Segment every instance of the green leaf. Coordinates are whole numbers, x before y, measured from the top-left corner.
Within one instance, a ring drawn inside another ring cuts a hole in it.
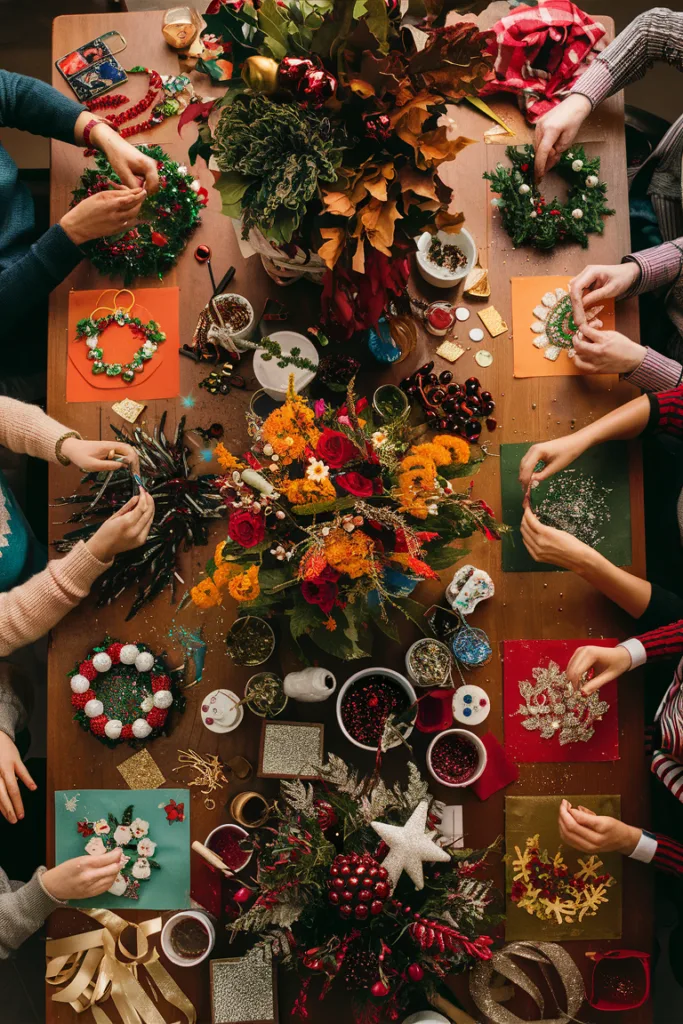
[[[292,506],[292,511],[295,515],[302,516],[315,515],[320,513],[324,513],[343,510],[354,506],[356,499],[352,497],[347,498],[340,498],[330,502],[320,502],[309,504]]]
[[[355,0],[353,10],[353,18],[360,18],[366,16],[368,12],[367,9],[367,0]]]
[[[389,19],[385,0],[363,0],[365,6],[367,10],[366,21],[368,28],[379,44],[379,48],[382,53],[388,52],[388,41]]]
[[[436,570],[442,570],[448,568],[456,563],[469,553],[469,549],[458,548],[450,546],[447,546],[434,551],[427,551],[424,559],[430,567]]]
[[[392,599],[395,605],[399,607],[402,613],[416,625],[424,633],[426,633],[424,618],[425,606],[407,596],[402,598],[396,598]]]
[[[122,816],[122,824],[127,826],[131,824],[134,806],[135,805],[128,805],[125,809]]]
[[[242,212],[242,199],[252,180],[234,171],[227,171],[222,173],[215,185],[221,196],[222,204],[222,213],[228,217],[239,218]]]
[[[375,626],[390,639],[395,642],[398,642],[400,638],[398,628],[395,622],[389,617],[391,613],[391,606],[387,605],[386,610],[387,618],[383,618],[380,609],[371,611],[372,619]]]
[[[290,613],[290,631],[293,639],[298,640],[302,635],[306,635],[317,629],[321,628],[323,619],[322,613],[317,605],[310,604],[302,599],[296,601]]]
[[[259,574],[259,583],[262,590],[271,590],[290,580],[292,575],[285,566],[271,569],[260,569]]]
[[[275,0],[262,0],[258,13],[258,19],[259,27],[266,37],[266,45],[270,45],[272,41],[284,48],[283,57],[286,52],[287,34],[287,19]]]
[[[361,649],[355,641],[349,639],[339,627],[334,631],[330,631],[323,627],[311,631],[310,638],[323,651],[341,660],[352,660],[367,657],[368,653]]]
[[[156,869],[160,869],[161,866],[156,860],[148,858],[148,863],[151,868]]]

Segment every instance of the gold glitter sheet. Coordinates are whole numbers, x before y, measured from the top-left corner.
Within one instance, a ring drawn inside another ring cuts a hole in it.
[[[212,1024],[275,1024],[278,1018],[274,967],[270,948],[254,948],[245,957],[211,960],[210,965],[212,1012]]]
[[[118,770],[130,789],[156,789],[165,783],[166,779],[155,761],[148,751],[143,749],[117,766]]]
[[[324,726],[320,724],[283,722],[264,722],[262,726],[258,775],[262,777],[318,779],[323,757]]]

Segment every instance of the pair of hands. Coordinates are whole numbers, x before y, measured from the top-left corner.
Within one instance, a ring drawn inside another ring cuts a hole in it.
[[[103,122],[92,129],[90,139],[103,151],[122,184],[114,184],[112,189],[88,197],[66,213],[59,223],[74,244],[81,245],[96,238],[111,236],[135,227],[142,205],[148,194],[153,194],[159,187],[157,167],[153,159],[141,153]]]
[[[584,852],[597,854],[615,852],[628,856],[634,851],[642,834],[642,830],[611,817],[599,815],[583,806],[575,808],[565,798],[561,803],[558,818],[559,830],[562,841],[575,848]]]

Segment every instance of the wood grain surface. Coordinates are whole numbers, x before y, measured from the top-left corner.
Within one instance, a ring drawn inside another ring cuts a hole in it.
[[[564,246],[549,254],[513,248],[491,206],[489,190],[481,175],[502,157],[502,147],[482,143],[491,122],[465,105],[450,111],[459,132],[475,140],[443,174],[455,190],[453,209],[462,209],[491,277],[491,301],[510,325],[510,276],[576,273],[587,263],[616,263],[630,249],[622,98],[606,102],[588,123],[589,132],[588,153],[598,152],[616,216],[607,221],[604,237],[591,236],[589,251]],[[115,766],[132,754],[126,745],[110,751],[72,723],[67,672],[106,633],[127,641],[144,640],[178,664],[181,652],[168,643],[167,634],[177,615],[167,593],[129,623],[124,622],[132,597],[127,592],[115,606],[99,610],[88,599],[53,631],[49,661],[48,807],[55,789],[116,788],[123,783]],[[490,729],[503,740],[501,641],[505,639],[569,638],[629,635],[633,625],[606,600],[570,573],[501,574],[500,545],[474,537],[467,560],[492,573],[497,595],[476,611],[472,621],[487,631],[496,653],[490,663],[471,677],[490,692],[493,712],[478,733]],[[459,331],[467,352],[454,367],[457,380],[476,374],[497,401],[498,430],[485,438],[491,456],[475,479],[475,492],[500,512],[498,443],[544,440],[581,426],[636,395],[631,386],[602,378],[565,377],[512,380],[512,343],[508,333],[481,343],[495,355],[492,367],[479,369],[467,333],[477,317]],[[207,270],[192,259],[198,242],[210,244],[217,279],[232,262],[238,270],[232,285],[260,311],[268,294],[287,303],[292,329],[304,329],[315,321],[319,292],[307,283],[280,290],[266,276],[256,256],[245,263],[206,168],[198,166],[198,175],[210,191],[209,205],[187,251],[163,283],[181,286],[181,343],[190,341],[198,313],[211,294]],[[640,681],[634,676],[622,685],[619,701],[621,760],[609,763],[521,765],[519,782],[505,791],[510,794],[621,793],[624,820],[647,825],[647,766],[643,752],[643,717]],[[178,621],[205,624],[209,647],[203,683],[188,691],[187,709],[171,734],[148,746],[171,786],[186,781],[175,769],[178,748],[218,754],[225,760],[240,753],[256,764],[262,721],[248,713],[238,731],[220,738],[203,728],[198,710],[204,693],[224,684],[241,693],[250,671],[232,666],[222,641],[236,609],[230,604],[205,616],[191,608]],[[88,438],[110,437],[109,422],[120,422],[108,405],[65,403],[68,290],[111,286],[85,260],[51,297],[49,336],[49,413]],[[120,58],[126,68],[139,63],[166,73],[177,72],[177,61],[160,36],[161,12],[64,16],[54,21],[53,58],[110,29],[120,29],[129,43]],[[195,409],[183,409],[180,401],[150,402],[142,418],[150,429],[166,409],[171,430],[184,411],[190,426],[223,422],[231,449],[247,444],[244,416],[251,394],[237,391],[223,399],[207,395],[196,386],[208,370],[181,359],[181,394],[196,397]],[[641,865],[624,861],[624,940],[604,945],[651,949],[652,915],[649,871]],[[78,148],[52,142],[51,221],[61,218],[86,160]],[[486,844],[503,833],[503,791],[483,803],[464,790],[465,845]],[[326,747],[369,770],[372,758],[346,743],[335,722],[334,700],[319,705],[291,704],[286,717],[325,723]],[[195,791],[192,800],[192,838],[203,840],[214,826],[229,818],[225,805],[242,788],[276,794],[276,782],[254,778],[232,786],[213,812],[207,811]],[[630,467],[633,555],[631,571],[643,576],[645,563],[640,452],[634,444]],[[416,350],[400,365],[384,371],[374,365],[362,374],[362,392],[369,395],[378,384],[397,380],[434,356],[435,340],[422,334]],[[170,968],[197,1007],[199,1022],[210,1021],[209,962],[195,969]],[[172,157],[184,161],[196,129],[190,124],[179,137],[173,121],[134,142],[160,142]],[[373,663],[400,669],[413,632],[404,628],[405,647],[377,638]],[[339,995],[322,1004],[311,1003],[311,1021],[349,1021],[349,1005]],[[70,493],[79,480],[76,470],[50,467],[51,498]],[[49,934],[56,936],[87,928],[83,918],[68,910],[52,915]],[[635,339],[639,335],[635,300],[619,304],[617,328]],[[210,547],[184,558],[180,571],[188,586],[199,578]],[[269,666],[282,674],[295,666],[284,639]],[[51,1023],[75,1020],[72,1008],[48,1000],[47,1020]],[[287,1020],[295,992],[291,980],[281,977],[280,1014]],[[423,583],[416,596],[427,605],[443,596],[443,584]],[[393,750],[385,761],[388,775],[404,773],[406,753]],[[585,942],[567,945],[587,978],[589,973]],[[648,1007],[619,1016],[627,1024],[643,1024],[652,1018]],[[125,90],[133,101],[145,93],[147,81],[137,75]],[[364,663],[331,664],[340,683]],[[430,299],[444,297],[413,276],[412,291]],[[52,508],[52,539],[62,535],[63,510]],[[428,738],[414,733],[416,759],[423,765]],[[471,1009],[464,978],[457,978],[453,989]],[[237,949],[220,937],[215,956],[233,955]],[[501,114],[512,109],[510,99],[493,104]],[[65,94],[69,90],[55,70],[53,84]],[[200,94],[210,93],[205,77],[196,77]],[[551,178],[546,185],[547,194],[564,187]],[[523,1014],[526,1004],[521,1000],[510,1005]],[[52,812],[48,809],[48,836],[53,832]],[[612,21],[600,18],[611,34]],[[502,885],[501,866],[494,873]],[[448,367],[437,359],[437,370]]]

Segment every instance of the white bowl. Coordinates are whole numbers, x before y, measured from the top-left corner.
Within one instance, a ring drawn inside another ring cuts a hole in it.
[[[165,923],[162,929],[160,937],[160,945],[165,956],[174,964],[180,967],[193,967],[205,960],[210,954],[215,944],[215,931],[213,923],[209,915],[205,912],[197,910],[187,910],[173,914]],[[207,949],[199,956],[193,959],[180,957],[174,950],[171,943],[171,933],[176,924],[187,918],[198,920],[207,931],[209,938]]]
[[[409,681],[401,674],[391,669],[380,667],[374,667],[361,670],[350,677],[343,685],[339,691],[337,699],[336,711],[339,727],[346,738],[353,744],[361,749],[376,752],[377,748],[370,745],[361,743],[350,734],[343,723],[341,711],[342,702],[347,690],[359,680],[368,676],[383,675],[398,683],[406,692],[409,698],[410,706],[416,702],[417,698],[415,690]],[[405,738],[409,737],[414,729],[412,725],[407,728],[403,734]],[[397,740],[390,745],[389,749],[399,745],[401,741]]]
[[[466,729],[454,728],[442,732],[436,735],[428,747],[426,758],[427,768],[434,779],[442,785],[451,788],[464,788],[471,785],[480,778],[484,771],[487,763],[487,751],[481,739],[474,733]],[[436,744],[448,735],[461,735],[474,745],[479,755],[479,762],[478,766],[471,776],[462,782],[448,782],[435,772],[432,766],[432,753]]]
[[[262,350],[256,350],[254,354],[253,367],[255,375],[261,387],[271,399],[277,402],[285,402],[289,378],[293,372],[295,389],[299,394],[314,379],[316,373],[308,369],[303,369],[290,365],[280,369],[277,357],[264,361]],[[317,349],[309,339],[295,331],[283,330],[269,335],[272,340],[278,342],[283,353],[289,353],[294,348],[299,348],[301,355],[317,365],[319,360]]]
[[[217,305],[218,310],[220,311],[220,304],[222,300],[231,299],[235,300],[247,310],[250,318],[248,323],[245,327],[230,335],[235,342],[248,338],[253,334],[255,326],[255,319],[253,307],[249,301],[242,295],[235,293],[224,293],[214,297],[214,301]]]
[[[427,231],[416,239],[417,246],[416,259],[419,271],[424,279],[429,283],[438,288],[452,288],[470,272],[476,263],[477,255],[477,248],[473,238],[467,230],[463,228],[456,234],[451,234],[441,230],[434,236]],[[427,254],[433,237],[437,237],[444,244],[458,245],[466,257],[466,263],[462,268],[454,273],[446,269],[440,267],[428,260]]]
[[[225,830],[234,833],[239,841],[245,839],[249,838],[249,834],[245,829],[238,825],[233,823],[223,823],[212,830],[205,839],[204,844],[209,850],[219,856],[218,851],[214,850],[211,845],[211,841],[213,836]],[[229,869],[234,876],[244,869],[249,863],[253,855],[253,849],[243,864],[237,869]]]

